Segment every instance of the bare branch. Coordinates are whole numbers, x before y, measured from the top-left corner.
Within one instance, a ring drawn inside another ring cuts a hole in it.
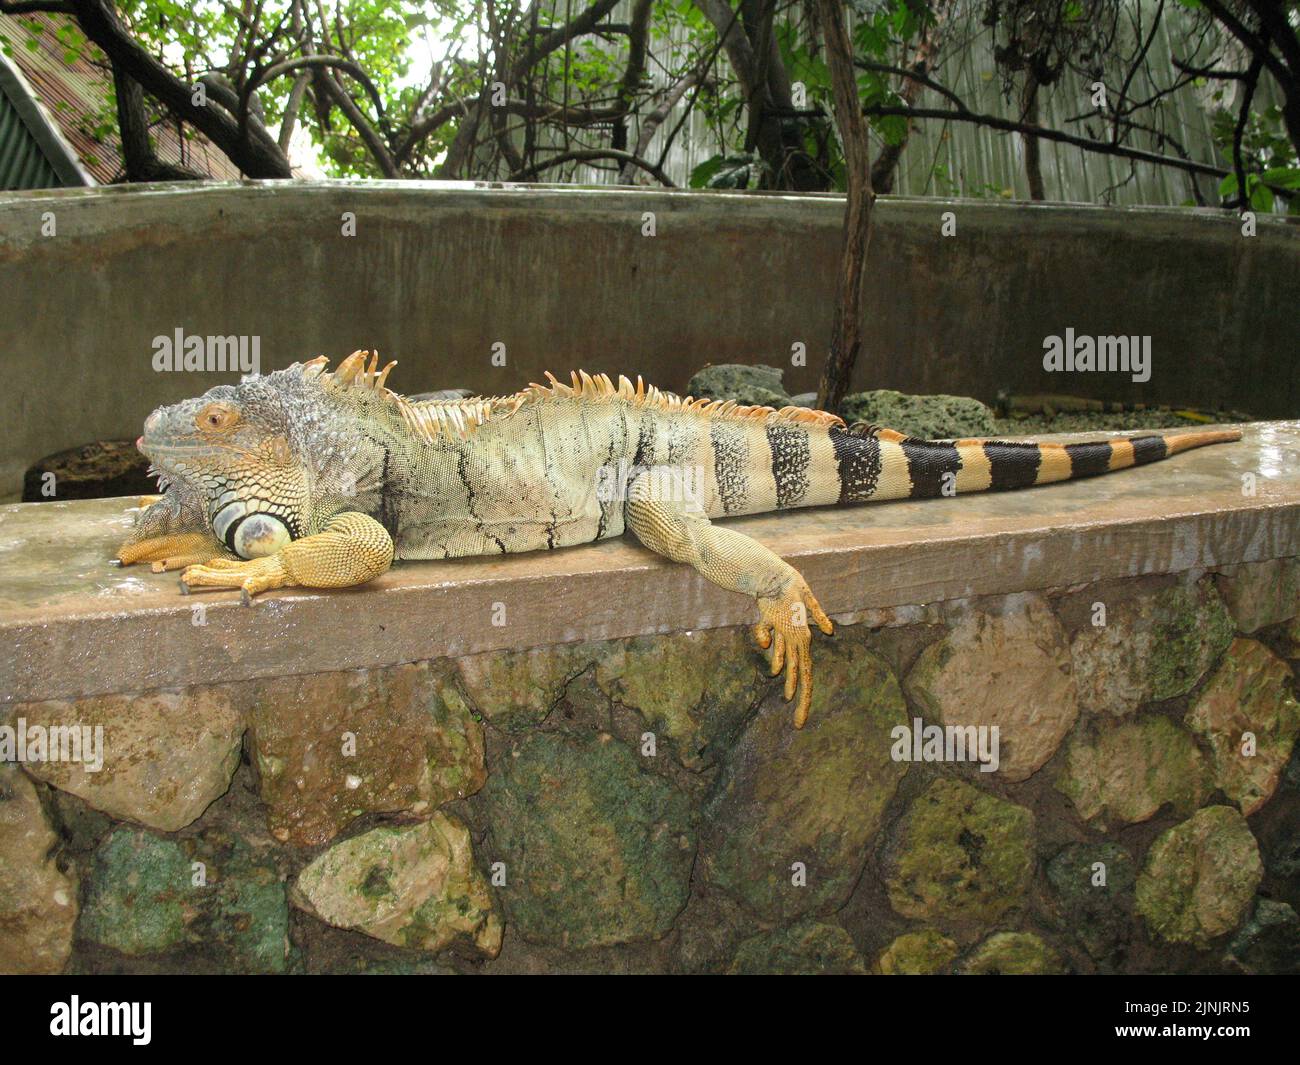
[[[677,187],[660,167],[631,153],[610,149],[593,149],[576,149],[563,152],[546,160],[529,165],[522,170],[511,175],[510,180],[521,182],[529,181],[544,170],[573,161],[588,162],[607,159],[626,165],[633,165],[649,172],[667,188]]]

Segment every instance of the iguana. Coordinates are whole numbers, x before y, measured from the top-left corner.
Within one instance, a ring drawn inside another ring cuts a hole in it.
[[[163,494],[141,511],[117,558],[121,564],[151,562],[156,571],[182,569],[182,590],[240,588],[246,603],[261,591],[294,586],[325,588],[358,585],[387,571],[394,559],[432,559],[566,547],[632,532],[647,548],[696,568],[709,581],[757,600],[756,642],[769,653],[772,676],[785,672],[785,698],[798,696],[794,724],[804,726],[812,695],[810,618],[827,635],[833,626],[799,572],[767,548],[712,519],[792,508],[1020,488],[1141,465],[1201,445],[1240,439],[1237,430],[1162,433],[1075,444],[918,440],[875,426],[848,426],[836,415],[798,407],[770,408],[677,396],[624,378],[575,372],[567,385],[552,376],[512,396],[412,402],[385,387],[393,362],[379,370],[377,356],[356,351],[330,373],[324,357],[213,389],[200,397],[154,411],[137,445],[151,461]]]

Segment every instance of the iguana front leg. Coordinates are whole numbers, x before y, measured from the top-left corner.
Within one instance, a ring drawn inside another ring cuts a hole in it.
[[[385,572],[394,560],[394,546],[391,536],[381,524],[364,514],[348,512],[335,516],[322,532],[293,541],[272,555],[251,560],[215,559],[205,565],[191,565],[181,576],[182,590],[240,588],[246,604],[254,595],[267,590],[286,587],[338,588],[361,584]]]
[[[133,529],[118,550],[116,559],[122,566],[148,562],[154,572],[164,572],[215,559],[232,557],[208,529],[200,516],[170,496],[142,497]]]
[[[681,479],[659,468],[630,482],[625,524],[645,546],[675,561],[689,563],[710,581],[726,589],[755,596],[762,620],[752,630],[761,649],[771,649],[771,675],[776,676],[785,668],[785,698],[790,701],[798,693],[794,719],[795,728],[802,728],[808,717],[813,688],[809,613],[823,633],[831,634],[834,628],[800,574],[790,565],[755,540],[733,530],[713,526],[699,504],[685,489]]]

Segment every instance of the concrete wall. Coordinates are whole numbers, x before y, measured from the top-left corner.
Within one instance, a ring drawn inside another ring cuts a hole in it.
[[[705,362],[788,362],[793,343],[806,344],[809,365],[786,374],[792,393],[814,388],[829,335],[842,208],[839,197],[329,182],[64,190],[0,195],[0,361],[9,385],[0,396],[0,499],[17,493],[23,468],[48,453],[99,438],[135,436],[148,410],[235,378],[232,374],[155,373],[152,338],[175,333],[260,336],[263,370],[303,358],[373,346],[402,363],[391,383],[404,392],[459,385],[490,393],[510,392],[549,369],[638,373],[676,390]],[[1238,408],[1262,417],[1300,414],[1300,374],[1295,365],[1296,308],[1300,306],[1300,227],[1264,218],[1251,239],[1226,215],[1181,211],[884,199],[879,208],[867,300],[870,339],[859,368],[859,386],[962,393],[991,401],[999,390],[1067,392],[1116,400]],[[1043,338],[1069,328],[1083,334],[1151,334],[1154,372],[1145,385],[1121,375],[1043,373]],[[957,236],[940,236],[940,214],[955,212]],[[356,236],[341,235],[344,212],[356,213]],[[496,343],[505,344],[507,367],[491,364]],[[643,236],[645,211],[655,214],[655,236]]]

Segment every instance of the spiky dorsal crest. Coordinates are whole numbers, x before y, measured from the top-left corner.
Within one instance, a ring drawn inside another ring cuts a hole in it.
[[[385,386],[388,375],[397,364],[396,360],[391,361],[378,371],[378,352],[355,351],[339,364],[337,370],[331,372],[326,369],[329,359],[325,356],[319,356],[301,364],[304,378],[318,377],[327,387],[369,389],[382,394],[394,395]]]
[[[378,369],[378,354],[359,350],[346,358],[332,374],[326,369],[328,358],[321,356],[300,365],[305,379],[319,379],[326,388],[356,390],[377,396],[392,408],[418,438],[430,443],[452,436],[465,437],[490,419],[507,417],[528,404],[558,398],[599,402],[620,401],[651,408],[695,414],[708,419],[739,420],[827,427],[844,425],[842,418],[826,412],[791,406],[779,409],[704,398],[682,397],[645,384],[639,375],[634,383],[621,374],[616,385],[608,375],[573,371],[570,385],[560,381],[548,371],[545,375],[549,384],[533,383],[513,396],[413,402],[386,388],[386,380],[396,361]]]
[[[511,399],[533,400],[557,397],[588,399],[596,401],[619,399],[639,405],[666,410],[695,413],[710,419],[749,420],[831,427],[844,425],[842,418],[827,412],[792,406],[777,409],[765,406],[747,406],[731,401],[684,397],[649,386],[638,375],[635,385],[625,376],[620,376],[616,385],[607,374],[590,375],[583,370],[571,373],[571,384],[564,384],[547,371],[548,385],[534,383]]]
[[[330,391],[345,391],[364,396],[374,396],[399,415],[417,438],[430,443],[441,437],[453,435],[463,437],[488,418],[496,401],[475,398],[447,401],[413,402],[387,388],[386,383],[389,373],[398,364],[394,360],[379,369],[377,352],[356,351],[343,360],[333,372],[328,371],[328,357],[320,356],[302,364],[303,379],[315,379]]]

